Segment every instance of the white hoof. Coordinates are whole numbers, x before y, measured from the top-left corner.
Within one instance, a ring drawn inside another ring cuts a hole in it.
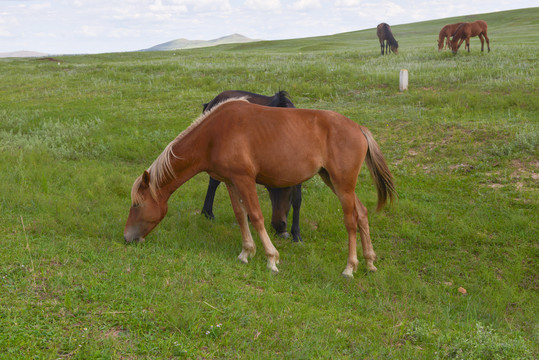
[[[246,251],[244,250],[239,254],[238,259],[238,260],[246,264],[248,263],[248,261],[249,253]]]
[[[279,272],[278,268],[277,268],[275,263],[271,261],[268,261],[267,266],[273,273],[279,273]]]
[[[348,267],[342,272],[342,274],[343,276],[348,278],[352,278],[354,277],[353,273],[353,269]]]
[[[376,270],[378,269],[374,266],[372,261],[368,261],[366,265],[368,270],[374,272],[378,271]]]

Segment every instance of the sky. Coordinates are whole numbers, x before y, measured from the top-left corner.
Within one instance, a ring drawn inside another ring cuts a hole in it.
[[[135,51],[180,38],[192,40],[210,40],[237,33],[253,39],[273,40],[299,38],[332,34],[373,28],[382,21],[394,25],[457,16],[533,7],[539,6],[536,0],[380,0],[148,0],[0,0],[0,53],[25,50],[53,54],[84,54]]]

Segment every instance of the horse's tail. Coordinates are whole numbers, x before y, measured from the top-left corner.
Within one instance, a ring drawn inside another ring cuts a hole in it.
[[[361,130],[367,140],[368,148],[365,161],[370,172],[377,190],[378,203],[376,211],[381,211],[388,201],[391,203],[398,197],[393,180],[393,177],[387,165],[379,146],[368,129],[362,126],[361,125]]]

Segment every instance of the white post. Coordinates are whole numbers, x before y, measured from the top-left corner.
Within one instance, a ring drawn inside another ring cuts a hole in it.
[[[402,69],[400,72],[400,76],[399,89],[401,92],[408,89],[408,72],[406,69]]]

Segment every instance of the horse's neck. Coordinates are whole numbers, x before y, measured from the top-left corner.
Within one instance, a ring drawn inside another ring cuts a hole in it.
[[[161,190],[168,197],[178,188],[197,174],[204,170],[203,158],[204,160],[206,158],[205,153],[207,146],[196,141],[196,136],[193,134],[189,134],[186,138],[182,139],[172,147],[172,153],[170,154],[172,167],[174,172],[174,177],[170,179],[170,181],[162,185]]]

